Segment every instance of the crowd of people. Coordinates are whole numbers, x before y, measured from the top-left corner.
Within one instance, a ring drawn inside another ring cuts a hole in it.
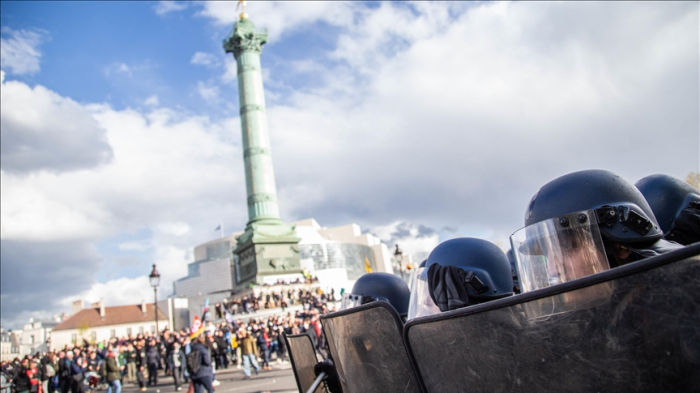
[[[1,393],[91,393],[98,389],[105,389],[110,393],[120,393],[124,383],[136,384],[142,392],[150,386],[156,386],[162,378],[171,378],[175,390],[179,391],[190,386],[198,393],[205,387],[210,393],[217,384],[216,371],[230,367],[243,368],[245,379],[251,378],[251,372],[270,370],[273,362],[287,362],[288,356],[283,334],[308,334],[321,353],[326,353],[326,345],[322,335],[320,316],[336,310],[327,302],[332,298],[318,290],[305,290],[295,293],[295,297],[287,298],[304,305],[302,309],[293,313],[288,311],[262,318],[250,318],[246,321],[230,318],[215,325],[212,321],[205,322],[204,331],[198,335],[187,328],[176,331],[166,329],[157,334],[146,333],[111,339],[107,342],[97,343],[82,342],[75,345],[34,354],[0,363],[0,376],[11,391]],[[188,355],[197,350],[199,367],[193,369]]]
[[[263,309],[282,308],[283,311],[292,305],[303,305],[310,304],[315,307],[319,304],[325,304],[326,302],[335,301],[336,297],[334,289],[331,288],[327,293],[323,291],[320,285],[312,286],[307,285],[317,282],[314,278],[309,278],[303,286],[293,285],[298,283],[287,284],[281,283],[263,287],[264,289],[256,290],[249,295],[232,297],[215,304],[215,311],[217,319],[225,318],[226,314],[236,315],[253,313]]]

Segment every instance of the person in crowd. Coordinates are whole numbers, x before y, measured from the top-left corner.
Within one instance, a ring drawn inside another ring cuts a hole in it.
[[[82,356],[77,356],[71,365],[71,375],[72,379],[71,384],[71,393],[85,393],[84,386],[85,386],[83,382],[85,378],[85,374],[87,370],[87,362]]]
[[[183,390],[181,386],[183,383],[184,374],[184,370],[186,367],[186,357],[183,349],[178,341],[175,341],[174,343],[168,359],[169,369],[172,370],[172,374],[176,390],[177,391]]]
[[[262,330],[258,332],[257,339],[257,344],[262,355],[262,366],[263,370],[271,370],[270,364],[270,344],[271,340],[269,336],[269,329],[266,325]]]
[[[205,335],[199,335],[194,340],[191,346],[191,351],[188,356],[199,355],[199,368],[196,370],[191,370],[191,377],[194,387],[195,393],[202,393],[202,389],[206,389],[208,393],[213,393],[212,377],[213,373],[210,352],[206,345],[207,341]]]
[[[128,343],[126,353],[125,351],[126,365],[126,381],[132,383],[136,381],[136,377],[137,365],[138,356],[134,346],[132,343],[133,339]]]
[[[257,362],[257,355],[255,339],[250,335],[250,331],[242,328],[240,332],[241,340],[240,344],[242,353],[244,375],[244,379],[250,379],[251,375],[250,368],[251,363],[257,376],[260,368]]]
[[[148,385],[153,386],[157,385],[158,381],[158,371],[160,360],[160,355],[157,349],[155,341],[150,341],[147,347],[146,352],[146,361],[148,373]]]
[[[121,393],[121,371],[122,367],[118,363],[118,351],[114,349],[108,353],[104,365],[104,371],[108,385],[107,393]]]

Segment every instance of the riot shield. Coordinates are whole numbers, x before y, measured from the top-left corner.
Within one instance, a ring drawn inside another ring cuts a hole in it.
[[[289,335],[284,334],[285,338],[295,376],[296,381],[300,392],[306,393],[313,383],[316,377],[314,371],[314,367],[319,361],[316,356],[316,353],[311,340],[307,334]],[[314,392],[321,393],[326,392],[321,384]]]
[[[322,316],[322,323],[332,358],[336,367],[344,393],[367,392],[421,392],[420,387],[410,364],[402,339],[402,323],[398,314],[387,302],[375,301],[364,305]]]
[[[410,321],[403,331],[410,358],[427,392],[483,391],[488,392],[520,391],[527,392],[700,391],[700,272],[700,243],[676,251],[555,286],[500,300]]]

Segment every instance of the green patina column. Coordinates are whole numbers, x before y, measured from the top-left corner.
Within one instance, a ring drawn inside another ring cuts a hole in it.
[[[233,276],[236,289],[241,289],[256,281],[262,283],[263,276],[300,273],[298,246],[299,238],[295,235],[294,227],[283,223],[280,217],[270,145],[260,61],[262,47],[267,41],[267,31],[259,30],[242,14],[240,20],[235,23],[232,33],[224,40],[224,48],[227,53],[233,53],[236,60],[244,161],[246,180],[248,215],[249,219],[244,233],[238,238],[234,253],[234,267]]]

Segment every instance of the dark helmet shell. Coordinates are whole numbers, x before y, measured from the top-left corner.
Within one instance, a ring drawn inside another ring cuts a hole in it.
[[[660,228],[664,234],[668,234],[673,227],[674,222],[683,210],[689,206],[691,202],[700,202],[700,192],[689,184],[679,179],[667,175],[659,174],[655,174],[644,178],[638,181],[635,185],[643,195],[650,206],[658,222]]]
[[[427,261],[426,268],[430,268],[434,263],[444,266],[457,266],[468,272],[472,270],[488,289],[486,292],[480,294],[474,293],[469,288],[467,293],[470,297],[486,299],[491,298],[499,298],[513,293],[513,278],[510,264],[504,252],[496,245],[486,240],[474,238],[455,238],[439,244],[430,254]]]
[[[605,206],[626,207],[642,216],[652,224],[650,230],[644,234],[628,228],[620,222],[600,226],[602,237],[621,243],[629,243],[658,240],[663,236],[651,208],[642,194],[635,186],[615,173],[603,170],[585,170],[565,175],[551,181],[543,186],[532,198],[527,209],[525,217],[525,226],[575,212],[598,209]]]
[[[409,289],[405,281],[395,275],[379,272],[373,272],[362,276],[356,281],[351,294],[358,295],[367,296],[384,300],[390,303],[396,310],[400,316],[405,316],[408,312],[410,293]]]

